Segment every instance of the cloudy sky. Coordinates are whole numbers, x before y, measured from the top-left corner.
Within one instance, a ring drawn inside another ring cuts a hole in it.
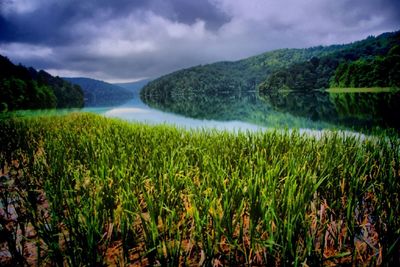
[[[52,74],[62,76],[84,76],[113,82],[134,80],[147,77],[156,77],[184,67],[224,60],[235,60],[278,48],[297,48],[338,43],[346,43],[388,31],[400,30],[400,0],[113,0],[0,0],[0,54],[7,56],[14,62],[46,70]]]

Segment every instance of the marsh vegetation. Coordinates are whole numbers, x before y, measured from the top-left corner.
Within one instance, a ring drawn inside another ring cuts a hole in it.
[[[1,230],[12,253],[10,264],[24,264],[27,238],[14,238],[30,229],[36,234],[30,235],[37,252],[33,262],[39,265],[51,262],[63,266],[121,264],[158,265],[236,265],[240,264],[284,266],[288,265],[381,264],[389,265],[398,262],[400,230],[400,182],[399,138],[395,133],[386,132],[370,137],[363,137],[335,132],[325,132],[320,136],[301,135],[298,131],[279,131],[230,133],[210,130],[184,130],[165,125],[155,126],[128,123],[91,114],[71,114],[66,116],[9,118],[2,121],[0,132],[2,178],[1,185],[1,206],[15,211],[16,219],[2,213]]]

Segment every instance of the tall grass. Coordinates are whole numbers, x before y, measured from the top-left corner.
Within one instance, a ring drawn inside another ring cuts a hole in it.
[[[390,265],[398,261],[400,230],[399,138],[388,135],[362,139],[337,132],[326,133],[318,137],[302,135],[298,132],[231,133],[208,130],[187,131],[167,126],[150,126],[113,120],[90,114],[72,114],[66,116],[5,119],[0,126],[1,156],[2,165],[6,166],[17,160],[25,169],[18,178],[31,184],[26,190],[44,190],[49,205],[47,217],[35,205],[34,200],[26,202],[32,222],[46,246],[46,260],[62,265],[109,265],[111,251],[119,251],[114,256],[116,264],[187,265],[283,265],[378,264]]]

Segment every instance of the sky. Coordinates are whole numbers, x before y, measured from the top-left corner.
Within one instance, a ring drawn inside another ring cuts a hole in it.
[[[45,70],[54,75],[70,77],[88,77],[113,82],[126,82],[146,78],[155,78],[182,68],[225,60],[236,60],[280,48],[301,48],[319,45],[340,44],[347,43],[385,32],[400,30],[400,0],[113,0],[0,0],[0,54],[7,57],[15,63]]]

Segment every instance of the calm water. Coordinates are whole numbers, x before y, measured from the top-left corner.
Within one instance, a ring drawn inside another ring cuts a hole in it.
[[[143,103],[138,95],[137,97],[121,106],[110,108],[86,108],[83,110],[102,114],[108,117],[118,118],[130,121],[152,124],[171,124],[180,127],[189,129],[192,128],[210,128],[232,130],[249,130],[253,131],[262,130],[264,127],[260,125],[248,123],[240,120],[241,119],[227,121],[204,118],[192,118],[188,115],[175,113],[161,110],[149,106]]]
[[[31,111],[19,111],[12,113],[18,116],[53,114],[64,114],[73,111],[93,112],[109,117],[119,118],[130,121],[152,124],[170,124],[185,128],[211,128],[231,130],[254,131],[268,129],[297,129],[318,134],[323,130],[337,129],[354,131],[367,130],[377,127],[386,129],[391,128],[400,133],[400,92],[360,93],[329,93],[324,91],[298,92],[277,92],[260,95],[255,92],[238,92],[234,94],[226,92],[215,95],[197,95],[149,96],[143,97],[144,102],[138,96],[122,105],[115,107],[74,109],[69,110]]]
[[[216,95],[197,95],[151,96],[144,97],[144,102],[137,96],[132,100],[118,107],[103,109],[85,109],[85,110],[103,114],[108,117],[114,117],[132,121],[143,122],[153,124],[167,123],[187,128],[211,128],[235,130],[258,130],[268,128],[295,128],[316,130],[327,129],[348,129],[352,130],[369,129],[376,127],[400,129],[400,92],[364,93],[329,93],[322,91],[313,91],[308,93],[296,92],[271,93],[260,95],[255,92],[223,93]]]

